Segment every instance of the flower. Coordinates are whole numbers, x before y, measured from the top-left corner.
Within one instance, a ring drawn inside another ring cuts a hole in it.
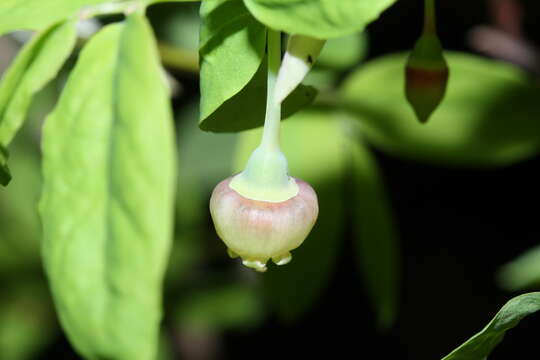
[[[244,265],[253,268],[258,271],[263,272],[267,270],[266,263],[270,259],[278,265],[287,264],[292,259],[290,251],[299,247],[308,235],[315,224],[318,214],[318,203],[316,193],[309,184],[301,180],[292,178],[298,184],[298,193],[290,199],[280,202],[253,200],[240,195],[237,191],[230,187],[230,182],[235,177],[229,177],[218,184],[214,190],[210,202],[210,210],[217,233],[227,246],[231,257],[241,257]]]

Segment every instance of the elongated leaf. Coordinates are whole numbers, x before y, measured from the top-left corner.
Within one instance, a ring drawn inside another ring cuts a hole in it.
[[[515,259],[501,267],[498,276],[500,284],[504,289],[511,291],[521,290],[527,288],[540,287],[540,246],[537,246],[530,249]]]
[[[513,163],[538,153],[540,149],[540,123],[536,120],[540,114],[540,86],[528,80],[522,72],[506,64],[466,54],[449,52],[447,59],[452,73],[445,99],[427,124],[418,124],[412,110],[406,101],[403,93],[405,56],[401,54],[387,56],[363,66],[346,80],[342,93],[345,107],[361,122],[362,132],[371,143],[393,155],[430,163],[475,167],[499,166]]]
[[[292,252],[293,259],[289,264],[279,267],[270,267],[263,277],[265,292],[272,305],[283,319],[289,321],[297,319],[312,307],[327,284],[334,268],[342,237],[340,233],[343,225],[343,197],[341,179],[343,174],[345,159],[344,139],[340,122],[333,117],[332,113],[320,110],[306,110],[298,113],[282,124],[283,131],[281,136],[282,148],[288,159],[290,174],[309,182],[315,190],[318,197],[320,213],[316,224],[308,237],[300,247]],[[249,156],[260,141],[261,130],[253,130],[240,135],[239,151],[237,159],[236,171],[242,170]]]
[[[200,42],[200,66],[201,91],[200,118],[202,122],[213,113],[226,101],[238,93],[246,86],[256,73],[264,57],[266,42],[266,28],[252,17],[243,4],[241,0],[207,0],[202,3],[200,10],[201,17]]]
[[[45,28],[47,26],[60,20],[66,19],[76,14],[82,7],[108,2],[111,0],[23,0],[2,0],[0,3],[0,35],[15,30],[36,30]]]
[[[75,45],[76,35],[75,22],[67,21],[52,26],[39,34],[26,45],[16,58],[2,79],[0,86],[0,144],[7,147],[23,123],[33,96],[47,84],[58,72]]]
[[[61,322],[74,346],[88,359],[117,359],[152,360],[156,352],[161,311],[161,285],[170,247],[173,212],[175,162],[171,114],[154,40],[148,25],[140,15],[132,14],[124,24],[108,26],[94,37],[85,47],[56,108],[46,121],[43,140],[44,165],[44,189],[40,207],[44,230],[43,252],[46,269]]]
[[[7,168],[8,153],[7,151],[4,147],[0,145],[0,184],[5,186],[9,183],[11,179],[11,175],[8,166]]]
[[[247,85],[237,94],[225,102],[214,112],[200,123],[201,130],[216,132],[236,132],[261,126],[264,124],[266,105],[266,94],[267,90],[266,75],[267,66],[265,57],[258,71]],[[317,94],[317,90],[311,86],[299,85],[285,100],[282,105],[282,119],[286,119],[301,109],[311,104],[314,100]]]
[[[250,12],[261,22],[269,27],[292,34],[301,34],[320,39],[324,39],[342,36],[363,30],[368,24],[374,20],[396,0],[292,0],[243,0]]]
[[[398,238],[383,182],[376,161],[368,148],[357,139],[351,139],[350,147],[353,172],[353,179],[355,200],[353,210],[357,232],[356,247],[362,275],[373,305],[378,314],[379,324],[383,329],[389,327],[395,319],[399,297],[399,259]]]
[[[507,302],[483,330],[472,337],[459,347],[443,358],[442,360],[482,360],[487,358],[492,351],[503,339],[506,332],[516,326],[523,318],[540,310],[540,292],[534,292],[521,295],[514,298]]]

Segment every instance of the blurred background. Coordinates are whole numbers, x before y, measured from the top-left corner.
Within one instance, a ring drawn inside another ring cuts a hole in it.
[[[506,301],[527,289],[538,289],[540,282],[540,260],[538,219],[540,148],[540,26],[537,21],[540,3],[530,0],[437,1],[439,34],[446,49],[451,73],[447,97],[426,126],[418,124],[403,95],[403,75],[406,53],[422,31],[422,0],[400,0],[363,33],[329,41],[307,82],[321,91],[314,105],[283,122],[283,148],[290,161],[291,174],[309,181],[318,192],[321,210],[318,223],[302,247],[294,251],[292,263],[283,267],[271,266],[266,274],[258,274],[227,257],[225,248],[213,229],[207,206],[212,189],[221,180],[242,168],[251,150],[258,144],[259,129],[237,134],[208,134],[198,130],[198,3],[153,5],[149,10],[171,86],[178,134],[179,172],[175,239],[164,290],[164,316],[160,360],[186,359],[195,360],[355,355],[368,358],[439,359],[484,327]],[[29,120],[10,149],[13,180],[7,188],[0,188],[0,360],[79,359],[62,333],[54,313],[40,261],[40,226],[36,208],[40,192],[40,129],[45,116],[51,110],[76,58],[75,54],[60,75],[34,101]],[[516,358],[514,354],[539,354],[535,341],[540,329],[540,317],[531,316],[511,331],[489,359]],[[7,67],[28,34],[18,33],[0,37],[0,73]],[[81,35],[98,27],[99,22],[83,24]]]

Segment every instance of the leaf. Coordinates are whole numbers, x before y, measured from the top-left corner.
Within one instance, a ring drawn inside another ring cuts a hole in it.
[[[513,291],[536,287],[540,286],[540,246],[535,246],[527,251],[523,254],[501,267],[497,275],[500,284],[505,290]]]
[[[0,3],[0,35],[16,30],[38,30],[58,21],[66,19],[75,15],[85,6],[94,5],[111,1],[112,0],[49,0],[45,1],[41,0],[2,0]]]
[[[50,80],[54,78],[73,49],[76,39],[75,23],[71,20],[53,25],[36,36],[25,45],[5,74],[0,85],[0,145],[7,147],[25,120],[33,96],[47,84]]]
[[[317,109],[310,109],[298,113],[282,124],[281,142],[283,151],[288,159],[290,174],[309,182],[315,190],[318,196],[320,213],[316,224],[308,237],[300,247],[292,252],[293,259],[289,264],[279,267],[272,267],[262,276],[266,296],[283,320],[293,321],[311,309],[328,283],[335,265],[342,237],[341,232],[344,224],[343,197],[341,179],[343,174],[345,161],[344,140],[340,122],[331,113]],[[261,134],[261,129],[243,133],[240,137],[235,171],[243,170],[249,156],[259,143]]]
[[[140,15],[132,13],[124,24],[107,26],[90,40],[82,52],[56,108],[46,121],[43,138],[44,170],[44,187],[40,207],[44,230],[43,253],[46,270],[62,325],[75,348],[85,357],[91,359],[116,359],[151,360],[156,353],[161,312],[161,286],[171,244],[175,181],[174,135],[167,90],[162,80],[162,71],[150,27]]]
[[[497,345],[502,341],[506,332],[516,326],[523,318],[540,310],[540,292],[532,292],[515,297],[505,304],[484,329],[472,337],[459,347],[443,358],[442,360],[479,360],[486,359]]]
[[[205,131],[222,132],[235,132],[255,128],[264,125],[266,106],[266,94],[267,90],[266,79],[266,73],[267,67],[266,56],[263,63],[250,82],[237,94],[225,102],[213,113],[209,116],[200,124],[200,128]],[[285,100],[282,105],[282,119],[285,119],[313,102],[317,94],[317,90],[310,86],[299,85]]]
[[[384,329],[392,325],[396,316],[399,299],[399,259],[398,236],[395,229],[393,217],[379,169],[375,159],[368,148],[359,139],[351,139],[350,145],[353,174],[352,178],[354,186],[353,190],[354,198],[353,215],[355,219],[356,231],[356,250],[362,275],[373,305],[378,314],[379,326]]]
[[[346,70],[351,67],[357,65],[367,54],[368,43],[367,36],[363,33],[353,33],[353,34],[331,39],[326,42],[317,60],[316,65],[339,70]]]
[[[348,78],[341,92],[344,106],[361,122],[363,135],[377,147],[396,156],[429,163],[474,167],[500,166],[510,164],[532,156],[540,150],[540,125],[536,119],[540,113],[539,86],[526,78],[522,72],[508,65],[474,56],[461,53],[450,52],[447,57],[451,71],[446,97],[427,125],[418,124],[403,94],[405,57],[401,54],[382,57],[364,66]]]
[[[393,4],[396,0],[306,0],[243,0],[251,13],[262,23],[271,28],[293,34],[300,34],[320,39],[325,39],[342,36],[361,31],[371,22],[375,20],[383,11]]]
[[[202,3],[200,10],[201,21],[200,36],[200,81],[201,91],[200,118],[201,124],[225,102],[242,90],[251,80],[259,68],[264,57],[266,44],[266,28],[252,17],[243,4],[241,0],[207,0]]]
[[[4,186],[5,186],[9,183],[11,179],[11,175],[8,166],[7,167],[8,154],[7,150],[2,146],[0,144],[0,184]]]
[[[200,330],[221,331],[233,328],[251,328],[256,326],[261,319],[263,314],[263,307],[260,300],[258,292],[254,288],[246,286],[231,284],[208,289],[198,290],[181,301],[178,306],[174,317],[176,322],[182,330]]]
[[[41,185],[40,162],[36,138],[32,136],[31,143],[26,135],[17,139],[13,144],[12,170],[15,177],[9,187],[0,191],[0,274],[8,272],[7,277],[16,276],[22,271],[28,271],[32,269],[41,269],[40,256],[40,224],[36,208],[36,203],[39,197]]]

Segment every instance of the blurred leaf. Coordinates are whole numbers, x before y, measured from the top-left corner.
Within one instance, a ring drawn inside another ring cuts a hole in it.
[[[40,206],[44,232],[44,261],[61,322],[74,346],[87,358],[132,359],[151,359],[156,354],[161,313],[162,282],[170,247],[175,184],[175,159],[174,134],[167,90],[162,80],[162,70],[149,24],[138,13],[132,13],[123,24],[108,26],[92,38],[84,48],[55,109],[46,121],[43,138],[44,170],[44,189]]]
[[[202,130],[216,132],[236,132],[261,126],[264,124],[266,105],[266,98],[267,88],[266,79],[267,63],[265,57],[261,66],[250,82],[237,94],[222,104],[222,106],[204,120],[200,125]],[[313,102],[317,94],[317,90],[310,86],[299,85],[285,100],[282,105],[282,119],[287,118]]]
[[[189,295],[182,301],[178,304],[178,309],[175,315],[175,319],[181,328],[187,328],[191,330],[212,330],[217,331],[235,328],[248,328],[256,326],[263,316],[263,308],[258,295],[255,289],[250,287],[232,284],[215,288],[196,291]]]
[[[163,335],[160,338],[159,346],[157,356],[156,355],[156,360],[174,360],[173,350],[171,348],[171,344],[168,337]]]
[[[66,19],[76,14],[83,6],[94,5],[111,1],[109,0],[25,0],[2,0],[0,3],[0,35],[15,30],[37,30],[42,29],[55,22]]]
[[[503,339],[506,332],[516,326],[523,318],[540,310],[540,292],[534,292],[521,295],[514,298],[507,302],[483,330],[472,337],[459,347],[441,360],[482,360],[487,358],[493,350]]]
[[[75,45],[76,35],[75,22],[69,21],[54,25],[36,36],[25,45],[3,77],[0,86],[0,146],[7,147],[25,120],[33,96],[47,84],[58,72]]]
[[[354,32],[362,31],[366,25],[373,21],[396,0],[342,0],[338,1],[334,0],[243,0],[250,12],[261,22],[271,28],[293,34],[299,34],[321,39],[325,39],[347,35]]]
[[[259,68],[264,56],[266,44],[266,28],[252,17],[245,7],[241,0],[207,0],[202,3],[200,10],[201,21],[200,38],[200,64],[201,68],[200,77],[201,94],[200,115],[201,127],[204,128],[206,119],[211,115],[226,101],[241,91],[251,80]],[[225,118],[226,122],[235,122],[236,118]]]
[[[501,267],[498,273],[498,279],[501,286],[505,289],[511,291],[521,290],[527,288],[531,288],[540,286],[540,246],[536,246],[526,252],[510,262]]]
[[[7,167],[8,154],[7,150],[1,145],[0,146],[0,184],[5,186],[9,183],[11,179],[11,175],[8,166]]]
[[[199,73],[199,56],[198,52],[199,44],[199,29],[200,25],[199,12],[199,3],[191,3],[171,3],[160,6],[152,7],[148,10],[148,15],[153,27],[156,32],[156,36],[159,40],[159,50],[161,59],[163,64],[176,70],[187,71],[195,73]]]
[[[445,99],[427,124],[418,124],[403,94],[405,58],[403,54],[386,56],[363,66],[349,77],[342,92],[344,104],[361,122],[363,134],[376,146],[394,155],[430,163],[466,166],[499,166],[513,163],[536,154],[540,147],[540,124],[537,120],[540,110],[540,88],[537,84],[527,80],[522,72],[508,65],[474,56],[458,53],[447,53],[451,74]]]
[[[156,36],[160,41],[175,47],[189,50],[198,51],[199,45],[199,30],[200,26],[199,9],[199,3],[175,3],[150,8],[148,12],[151,17],[151,22],[156,32]]]
[[[230,175],[232,159],[237,138],[237,134],[223,134],[217,135],[201,131],[198,126],[198,103],[194,102],[183,107],[177,117],[180,123],[178,134],[179,170],[176,208],[177,212],[176,234],[168,270],[169,274],[169,280],[177,284],[182,280],[182,276],[192,272],[194,263],[203,255],[203,239],[208,213],[208,200],[213,187],[220,181]]]
[[[36,206],[41,186],[41,179],[38,148],[37,141],[33,143],[27,138],[19,138],[13,144],[14,153],[12,170],[16,177],[8,188],[0,190],[0,273],[7,272],[17,273],[27,270],[33,266],[40,268],[40,225]]]
[[[22,360],[31,359],[51,341],[57,330],[54,321],[54,317],[47,293],[41,284],[33,283],[21,285],[4,290],[0,297],[0,358],[8,360]]]
[[[399,299],[399,258],[398,237],[394,225],[393,217],[382,178],[376,160],[366,146],[357,139],[351,139],[350,144],[353,174],[354,198],[353,215],[355,219],[356,231],[356,246],[358,259],[364,281],[372,301],[372,305],[378,313],[379,325],[383,328],[387,328],[393,324],[396,316]]]
[[[271,268],[262,277],[267,296],[282,318],[293,321],[310,309],[321,294],[332,273],[342,237],[341,232],[343,224],[343,203],[341,178],[344,168],[345,156],[345,146],[340,122],[329,112],[314,109],[299,112],[288,121],[282,124],[283,131],[281,136],[282,148],[288,159],[290,174],[309,182],[317,192],[320,211],[318,220],[312,232],[301,246],[292,252],[293,260],[285,266]],[[242,170],[249,156],[260,142],[261,130],[253,130],[241,135],[236,170]]]
[[[356,65],[367,55],[367,36],[363,33],[355,33],[349,35],[337,38],[329,39],[323,48],[317,60],[316,65],[341,70],[346,70],[351,67]]]

